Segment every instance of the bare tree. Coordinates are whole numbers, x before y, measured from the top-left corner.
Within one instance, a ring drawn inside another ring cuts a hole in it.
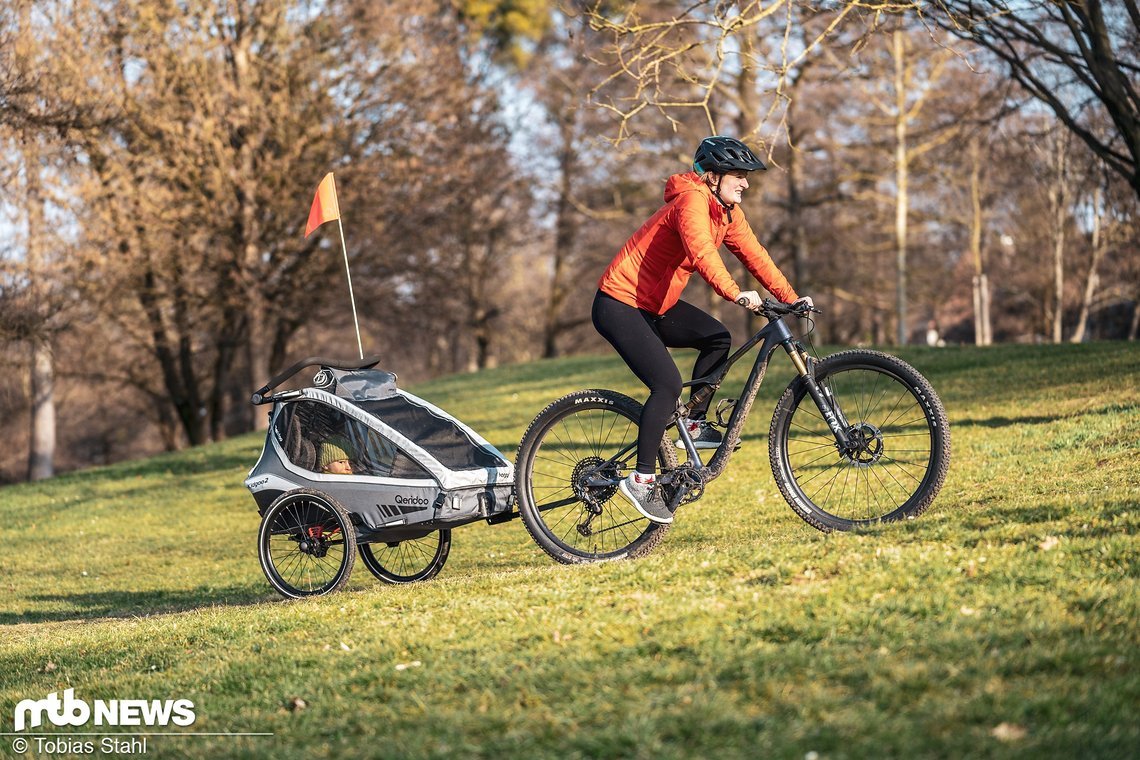
[[[1050,330],[1053,343],[1061,343],[1063,335],[1064,294],[1064,257],[1066,230],[1069,213],[1069,173],[1068,142],[1065,136],[1058,131],[1053,134],[1049,162],[1053,175],[1049,190],[1049,197],[1052,222],[1052,246],[1051,267],[1053,288],[1052,292],[1053,302]]]
[[[32,323],[26,337],[30,352],[29,386],[31,405],[27,478],[33,481],[53,476],[56,439],[55,388],[51,319],[47,296],[50,286],[46,264],[46,236],[45,199],[42,179],[40,136],[31,124],[23,123],[16,128],[25,183],[26,240],[25,255],[26,286]],[[34,37],[30,0],[21,0],[17,5],[16,33],[13,59],[16,82],[33,81],[38,57]],[[13,96],[26,99],[30,92]]]
[[[962,125],[955,112],[941,113],[934,103],[940,99],[948,64],[955,60],[948,50],[917,45],[903,25],[901,17],[889,36],[884,65],[889,67],[889,75],[881,76],[873,60],[862,83],[865,96],[881,115],[869,120],[872,133],[889,130],[892,139],[881,143],[892,154],[893,182],[893,246],[895,269],[895,306],[896,340],[900,345],[908,342],[910,331],[908,316],[909,243],[911,198],[911,165],[920,157],[945,144],[956,135]],[[876,48],[872,42],[867,51],[873,54]],[[881,142],[872,136],[874,143]]]
[[[991,291],[983,253],[982,237],[985,226],[985,210],[983,206],[982,179],[984,169],[983,134],[975,132],[968,144],[970,178],[969,183],[970,211],[970,232],[969,245],[974,272],[972,281],[974,317],[974,328],[975,344],[981,346],[992,345]]]
[[[1107,248],[1107,236],[1104,229],[1104,203],[1102,187],[1098,181],[1090,201],[1092,222],[1091,253],[1089,266],[1085,281],[1077,324],[1069,338],[1072,343],[1081,343],[1085,338],[1093,299],[1099,285],[1098,268]]]
[[[1114,0],[1110,4],[1097,0],[1036,0],[1015,4],[1002,0],[943,0],[938,4],[944,12],[929,15],[946,29],[987,49],[1006,65],[1011,77],[1032,96],[1047,105],[1061,122],[1115,172],[1121,175],[1140,197],[1140,93],[1135,84],[1140,75],[1140,8],[1135,0]],[[1090,108],[1103,109],[1114,128],[1099,130],[1087,119]]]
[[[841,2],[833,9],[821,10],[812,4],[786,0],[725,3],[714,0],[699,0],[689,3],[663,6],[635,2],[622,5],[621,13],[599,6],[591,12],[592,25],[612,40],[598,58],[611,71],[592,91],[592,100],[617,118],[617,141],[635,134],[634,121],[648,111],[677,124],[680,112],[693,111],[701,115],[710,131],[717,132],[717,96],[725,81],[763,77],[760,93],[748,90],[750,120],[759,125],[784,119],[783,93],[790,73],[842,24],[861,17],[866,9],[860,2]],[[811,16],[825,19],[812,37],[804,39],[795,31]],[[632,87],[610,91],[617,82],[631,82]],[[755,46],[755,39],[772,40],[772,45]]]

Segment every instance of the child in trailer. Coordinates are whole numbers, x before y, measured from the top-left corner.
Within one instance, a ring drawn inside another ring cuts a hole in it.
[[[321,443],[318,452],[318,466],[321,473],[328,474],[348,475],[353,474],[352,460],[354,456],[354,450],[350,442],[342,436],[334,436]]]

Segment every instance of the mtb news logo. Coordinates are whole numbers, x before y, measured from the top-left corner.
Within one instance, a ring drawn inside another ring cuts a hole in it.
[[[62,700],[56,691],[39,700],[25,699],[16,704],[14,716],[14,730],[19,733],[27,728],[37,728],[43,725],[45,718],[55,726],[83,726],[92,721],[98,726],[146,726],[150,727],[174,725],[184,727],[192,725],[196,719],[193,702],[187,699],[169,700],[96,700],[90,703],[74,697],[74,688],[64,690]]]

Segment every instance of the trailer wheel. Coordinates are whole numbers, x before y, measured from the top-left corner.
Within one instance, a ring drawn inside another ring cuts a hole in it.
[[[311,489],[299,489],[285,493],[272,503],[264,514],[259,532],[259,559],[263,570],[271,585],[286,598],[299,598],[327,594],[342,588],[350,576],[356,554],[356,535],[347,512],[340,504],[326,494]]]
[[[451,530],[442,529],[422,537],[387,543],[378,541],[359,545],[360,558],[371,573],[382,582],[392,584],[405,584],[431,579],[443,568],[449,554],[451,543]]]

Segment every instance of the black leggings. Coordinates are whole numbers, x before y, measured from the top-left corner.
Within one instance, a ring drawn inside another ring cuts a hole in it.
[[[706,376],[725,360],[729,353],[731,336],[723,324],[697,307],[681,300],[661,317],[627,305],[598,290],[593,303],[592,314],[593,324],[600,334],[611,343],[636,376],[649,388],[650,394],[643,408],[638,439],[637,471],[652,474],[656,468],[656,455],[669,418],[676,408],[682,389],[681,375],[667,348],[694,348],[700,352],[693,368],[693,379]],[[709,399],[689,414],[692,419],[703,419],[707,413]]]

